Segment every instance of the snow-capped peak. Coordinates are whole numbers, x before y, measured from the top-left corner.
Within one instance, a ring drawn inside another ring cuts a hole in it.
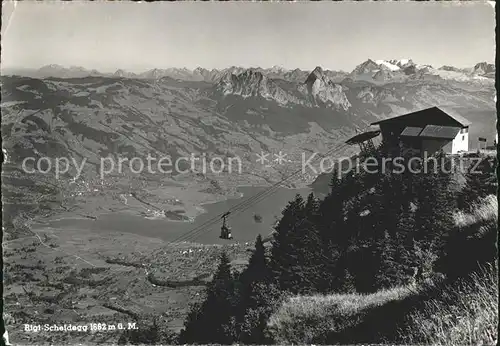
[[[400,60],[396,60],[395,59],[394,64],[398,66],[402,66],[407,64],[411,62],[411,59],[398,59]]]
[[[390,70],[393,71],[399,70],[400,68],[399,66],[395,65],[395,64],[385,60],[376,60],[375,63],[379,65],[382,65],[386,67]]]
[[[283,67],[278,65],[276,65],[272,66],[269,70],[270,72],[277,73],[282,73],[287,71],[288,70]]]
[[[392,64],[401,68],[404,68],[414,64],[412,60],[412,59],[405,58],[403,59],[396,59],[388,60],[389,63]]]

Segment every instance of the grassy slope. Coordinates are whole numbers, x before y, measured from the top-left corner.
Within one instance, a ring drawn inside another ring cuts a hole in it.
[[[370,310],[383,306],[389,302],[402,299],[413,293],[410,287],[399,287],[393,289],[381,291],[371,294],[334,294],[318,296],[301,296],[293,297],[284,303],[276,313],[272,315],[269,321],[269,328],[277,343],[292,344],[327,343],[329,333],[339,333],[362,323],[364,315]]]
[[[433,284],[429,282],[421,287],[400,287],[367,295],[353,294],[335,294],[323,296],[299,297],[290,298],[270,319],[268,327],[276,342],[283,344],[318,344],[385,343],[436,344],[496,344],[498,319],[498,291],[496,271],[491,270],[480,274],[475,274],[469,279],[456,286],[449,286],[442,283]]]
[[[402,339],[411,344],[422,343],[436,345],[469,345],[474,344],[493,345],[497,343],[498,311],[498,281],[497,272],[493,267],[489,267],[477,274],[473,274],[467,279],[454,286],[442,291],[442,297],[426,300],[423,309],[412,312],[407,318],[407,326],[400,331]]]

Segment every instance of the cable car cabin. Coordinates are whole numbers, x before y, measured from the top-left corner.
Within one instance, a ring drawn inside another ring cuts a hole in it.
[[[228,227],[224,225],[221,228],[221,233],[220,238],[223,239],[229,240],[233,239],[231,232],[231,228]]]
[[[223,224],[221,227],[221,233],[220,238],[228,240],[233,239],[231,232],[231,228],[228,226],[227,225],[226,219],[230,212],[228,212],[222,215],[223,222]]]

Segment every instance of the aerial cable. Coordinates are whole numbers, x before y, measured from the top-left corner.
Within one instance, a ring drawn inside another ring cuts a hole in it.
[[[273,190],[277,191],[282,183],[296,175],[302,172],[302,168],[293,173],[287,177],[276,183],[267,189],[232,207],[228,210],[232,213],[238,212],[239,209],[244,208],[242,211],[247,210],[251,206],[269,196],[274,193]],[[181,239],[186,239],[191,238],[191,234],[198,234],[204,230],[207,226],[211,226],[218,222],[224,213],[220,214],[208,220],[201,225],[197,226],[192,230],[176,238],[173,242],[179,241]],[[342,149],[347,145],[343,144],[340,147],[331,149],[325,154],[319,154],[320,158]]]
[[[238,214],[248,209],[255,204],[272,195],[278,191],[282,183],[302,172],[302,168],[301,168],[293,173],[265,190],[234,206],[229,209],[232,215]],[[206,231],[208,232],[212,229],[206,229],[219,222],[220,219],[224,213],[222,213],[214,217],[200,225],[176,238],[173,242],[176,242],[182,240],[194,239]],[[339,147],[331,149],[327,152],[319,155],[319,158],[323,158],[328,155],[330,155],[348,146],[344,143],[339,146]]]
[[[231,212],[231,216],[234,216],[247,210],[254,205],[269,197],[273,195],[279,191],[279,186],[273,189],[270,189],[263,195],[252,203],[241,208],[239,208]],[[204,232],[202,231],[204,230],[200,230],[194,234],[190,235],[189,238],[191,240],[195,239]],[[207,233],[213,230],[213,229],[206,228]],[[291,178],[293,176],[291,176],[287,178]],[[211,227],[212,225],[208,226]]]

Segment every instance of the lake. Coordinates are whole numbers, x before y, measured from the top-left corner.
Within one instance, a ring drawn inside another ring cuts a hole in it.
[[[263,187],[242,187],[238,189],[244,196],[242,197],[204,205],[206,212],[198,216],[194,222],[181,222],[162,219],[151,220],[140,216],[123,213],[115,213],[100,215],[97,220],[85,219],[61,219],[48,222],[42,226],[62,229],[67,228],[86,229],[101,233],[106,231],[125,232],[162,239],[166,241],[173,241],[216,216],[226,212],[232,207],[267,189]],[[219,238],[222,221],[205,229],[196,236],[181,240],[187,240],[206,244],[240,242],[253,242],[259,233],[264,237],[270,234],[276,219],[281,217],[281,213],[285,206],[299,193],[305,198],[311,189],[294,189],[278,188],[272,195],[268,196],[241,213],[236,212],[228,218],[228,223],[232,229],[233,240],[223,240]],[[254,218],[255,213],[261,216],[261,222],[256,222]]]

